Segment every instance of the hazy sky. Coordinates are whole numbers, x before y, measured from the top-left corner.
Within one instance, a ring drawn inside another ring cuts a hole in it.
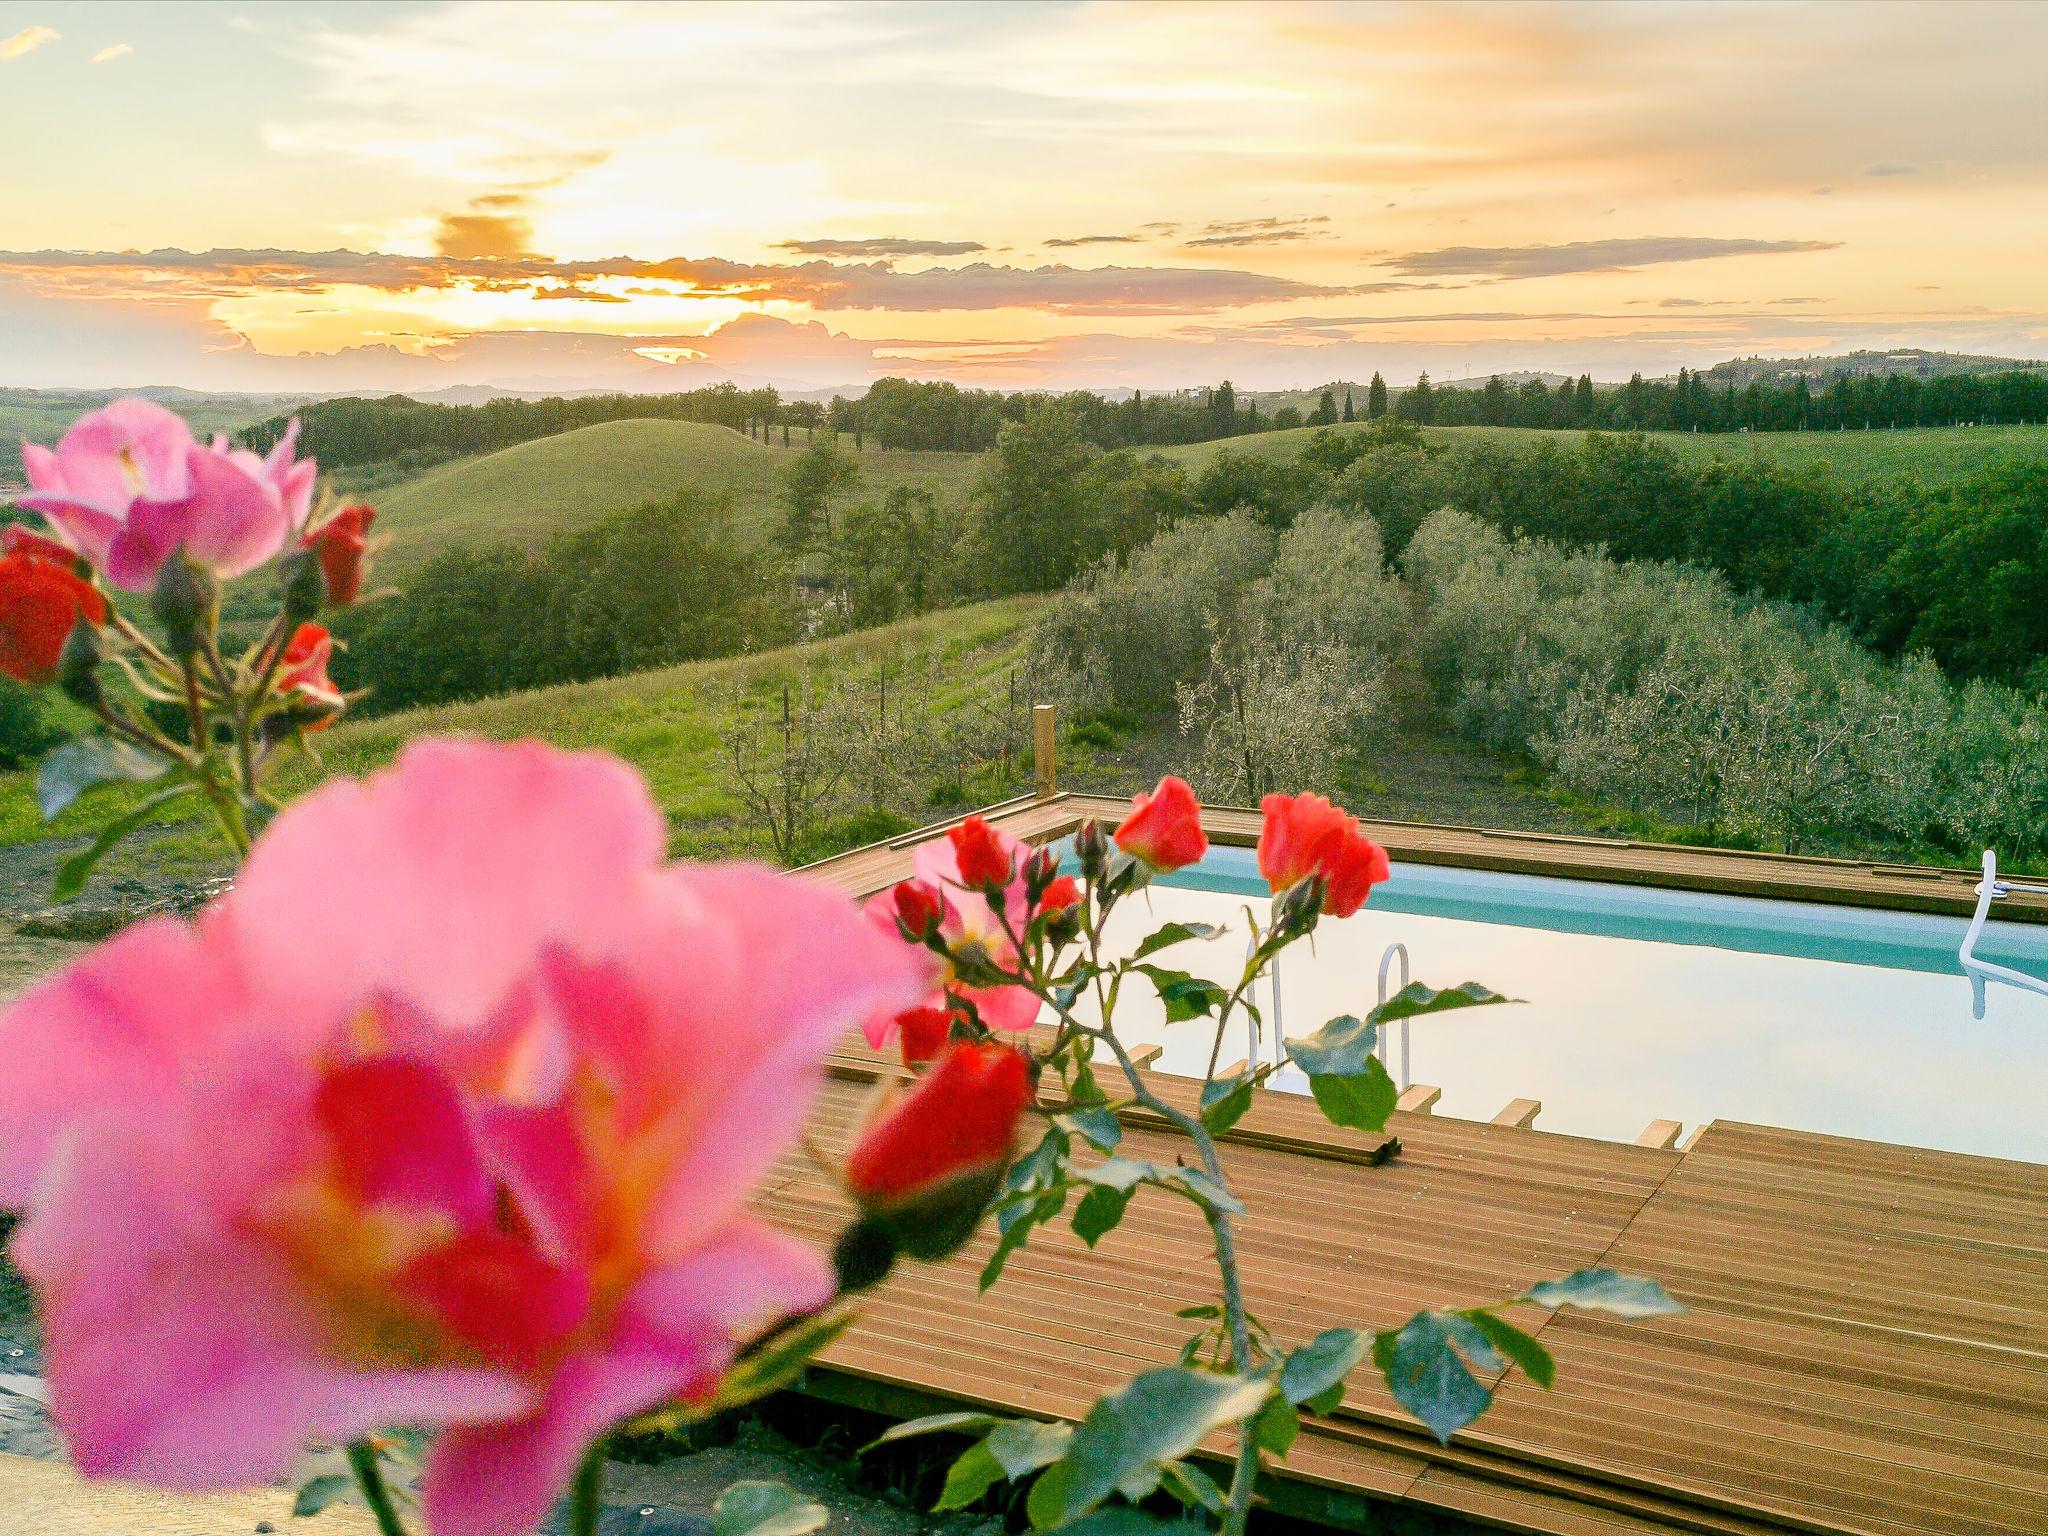
[[[83,4],[0,2],[0,383],[333,387],[450,383],[690,385],[718,372],[800,386],[853,383],[891,371],[1006,385],[1304,385],[1381,369],[1394,380],[1534,367],[1611,377],[1745,355],[1901,345],[2048,355],[2048,5],[1657,4],[1457,6],[976,4]]]

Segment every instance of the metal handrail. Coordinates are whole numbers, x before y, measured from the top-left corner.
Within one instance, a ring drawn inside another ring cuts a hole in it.
[[[1400,990],[1405,990],[1410,983],[1410,960],[1405,944],[1397,941],[1389,946],[1383,954],[1378,973],[1378,1004],[1384,1006],[1388,999],[1388,974],[1393,961],[1398,957],[1400,964]],[[1410,1056],[1409,1019],[1398,1020],[1401,1031],[1401,1053],[1400,1070],[1396,1080],[1397,1087],[1404,1091],[1410,1086]],[[1383,1064],[1391,1068],[1391,1031],[1386,1027],[1382,1027],[1375,1049]]]
[[[1993,901],[2013,893],[2048,894],[2048,885],[1998,879],[1995,852],[1987,848],[1983,855],[1982,878],[1975,888],[1978,898],[1974,913],[1958,952],[1959,964],[1972,983],[1973,1015],[1978,1020],[1985,1018],[1987,981],[1996,980],[2041,995],[2048,995],[2048,981],[1977,957],[1975,949]]]

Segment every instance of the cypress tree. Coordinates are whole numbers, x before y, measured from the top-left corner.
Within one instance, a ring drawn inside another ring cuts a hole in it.
[[[1354,407],[1352,390],[1347,388],[1342,411],[1342,420],[1347,423],[1355,422],[1356,418]]]
[[[1388,392],[1381,374],[1376,370],[1369,384],[1368,395],[1368,417],[1376,419],[1386,416],[1388,408]]]

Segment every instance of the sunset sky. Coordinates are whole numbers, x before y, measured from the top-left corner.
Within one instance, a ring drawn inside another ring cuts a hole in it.
[[[2048,6],[1727,4],[1437,6],[1193,5],[120,4],[0,3],[0,384],[214,388],[685,387],[724,375],[806,389],[901,373],[1012,387],[1190,385],[1229,376],[1242,388],[1542,368],[1613,378],[1736,357],[1907,345],[2036,357],[2048,354]]]

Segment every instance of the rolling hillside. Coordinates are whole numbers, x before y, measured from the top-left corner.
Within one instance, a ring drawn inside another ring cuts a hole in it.
[[[1648,434],[1685,459],[1742,458],[1758,453],[1794,466],[1829,464],[1850,482],[1912,474],[1928,485],[1958,479],[2000,454],[2048,457],[2048,426],[1985,426],[1878,431],[1761,433],[1742,435],[1663,432]],[[1286,460],[1296,457],[1317,430],[1363,431],[1367,424],[1359,422],[1323,429],[1306,427],[1155,450],[1197,474],[1218,452],[1228,451]],[[1425,433],[1434,443],[1485,442],[1527,449],[1547,441],[1565,449],[1576,449],[1581,433],[1528,428],[1471,426],[1427,428]]]
[[[441,466],[375,496],[382,530],[393,536],[389,565],[398,570],[419,563],[449,545],[504,540],[536,546],[555,533],[695,484],[731,498],[738,528],[759,537],[779,519],[782,474],[801,451],[801,436],[790,449],[757,443],[728,428],[698,423],[645,419],[598,424]],[[859,455],[863,479],[851,496],[876,495],[896,484],[924,484],[951,506],[962,502],[978,465],[973,456],[872,450]],[[842,450],[853,453],[852,439],[843,438]]]

